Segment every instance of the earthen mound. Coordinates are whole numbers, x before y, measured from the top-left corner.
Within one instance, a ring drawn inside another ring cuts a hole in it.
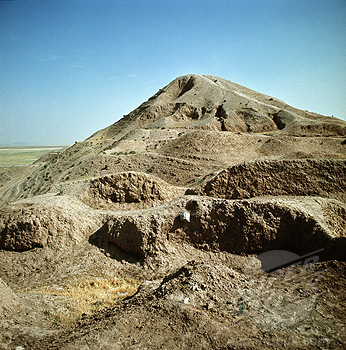
[[[177,78],[119,121],[58,153],[49,155],[22,169],[12,169],[0,175],[0,263],[0,297],[6,302],[0,303],[0,348],[51,349],[99,349],[103,347],[169,349],[217,349],[346,348],[345,328],[346,194],[346,121],[294,108],[279,100],[217,77],[193,74]],[[146,280],[134,297],[129,297],[129,287],[121,286],[124,299],[104,309],[104,292],[113,295],[114,275],[127,279]],[[72,302],[80,312],[80,294],[96,293],[95,298],[87,298],[93,306],[71,327],[58,322],[62,314],[74,322],[82,313],[74,314],[70,299],[79,285],[77,299]],[[273,255],[280,254],[274,275],[266,267]],[[285,267],[287,263],[307,263],[306,267]],[[1,280],[12,286],[16,296]]]
[[[102,311],[91,317],[86,316],[66,332],[39,340],[35,339],[30,345],[30,349],[67,349],[78,348],[99,349],[100,344],[114,344],[132,349],[153,348],[180,349],[263,349],[277,349],[280,345],[295,348],[322,348],[326,343],[328,348],[341,349],[346,340],[342,320],[345,314],[343,309],[332,302],[336,300],[344,306],[344,296],[338,288],[343,285],[345,273],[345,264],[336,262],[318,263],[313,268],[309,265],[294,267],[273,275],[268,276],[249,264],[247,273],[241,273],[222,264],[210,264],[199,261],[190,261],[161,280],[145,282],[147,288],[143,288],[136,295],[113,307]],[[336,332],[328,332],[328,336],[322,340],[316,339],[316,332],[320,329],[316,323],[320,317],[326,318],[329,326]],[[337,318],[340,322],[333,323],[330,317]]]
[[[55,191],[58,185],[73,181],[106,176],[104,175],[131,171],[151,174],[178,186],[184,186],[194,184],[209,174],[240,162],[273,157],[286,159],[315,158],[345,159],[346,122],[333,117],[324,116],[294,108],[277,99],[260,93],[218,77],[191,74],[177,78],[144,103],[114,124],[95,133],[85,141],[77,142],[60,153],[43,157],[20,173],[0,175],[0,202],[8,202]]]
[[[320,198],[300,198],[292,199],[286,198],[242,200],[235,201],[231,200],[213,199],[205,197],[187,197],[156,209],[145,210],[112,217],[92,238],[92,243],[105,245],[105,243],[114,244],[119,248],[127,253],[135,255],[141,258],[147,258],[166,252],[168,246],[188,243],[202,250],[221,251],[238,254],[251,254],[273,249],[284,249],[302,255],[318,249],[325,249],[322,255],[326,258],[346,260],[343,250],[346,246],[346,238],[342,228],[346,219],[346,207],[339,201]],[[179,215],[184,210],[191,213],[190,223],[181,221]],[[333,221],[329,220],[329,210],[338,211],[339,216]]]
[[[46,247],[58,249],[64,249],[72,246],[97,229],[98,225],[98,219],[88,207],[76,199],[62,196],[41,196],[26,200],[19,201],[0,209],[0,249],[19,251],[24,251],[36,248],[41,248]]]
[[[160,179],[143,173],[131,172],[125,172],[107,175],[89,180],[85,180],[75,181],[65,184],[61,188],[64,193],[74,195],[81,199],[86,204],[94,208],[101,208],[117,210],[118,209],[136,209],[149,207],[166,202],[183,194],[184,189],[169,184]]]
[[[92,200],[97,205],[102,206],[102,203],[115,203],[119,204],[132,203],[140,203],[146,206],[151,206],[178,196],[180,190],[159,179],[154,178],[145,174],[131,172],[127,173],[123,173],[106,176],[91,181],[89,193]]]
[[[124,117],[117,123],[93,135],[93,137],[122,137],[132,130],[144,125],[149,129],[158,127],[206,129],[222,131],[256,133],[261,132],[275,132],[296,135],[337,135],[342,136],[346,135],[346,123],[336,118],[324,116],[294,108],[277,99],[257,92],[232,82],[215,76],[191,74],[177,78],[159,91],[136,109]]]
[[[258,196],[277,196],[282,195],[309,196],[313,195],[344,198],[344,194],[346,189],[346,160],[325,160],[307,159],[305,160],[281,160],[259,161],[244,163],[232,167],[219,173],[203,187],[202,193],[209,196],[232,199],[243,198],[248,198]]]

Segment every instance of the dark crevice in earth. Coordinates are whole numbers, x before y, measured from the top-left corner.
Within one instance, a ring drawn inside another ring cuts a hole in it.
[[[190,79],[188,81],[183,87],[179,95],[178,94],[178,98],[182,96],[187,92],[191,90],[194,86],[194,81],[193,77],[190,77]]]
[[[223,105],[220,105],[217,109],[215,116],[217,119],[219,123],[220,121],[221,127],[221,131],[227,131],[227,129],[225,125],[225,119],[227,118],[227,114],[224,108],[223,109]]]

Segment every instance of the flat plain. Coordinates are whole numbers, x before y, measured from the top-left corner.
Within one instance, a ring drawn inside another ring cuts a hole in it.
[[[21,147],[0,147],[0,173],[6,170],[7,168],[15,166],[23,166],[31,164],[45,154],[52,152],[59,151],[65,147],[61,146],[23,146]]]

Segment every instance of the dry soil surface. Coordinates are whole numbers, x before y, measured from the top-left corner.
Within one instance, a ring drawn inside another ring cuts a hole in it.
[[[218,77],[187,74],[174,80],[121,120],[62,151],[44,156],[31,165],[0,173],[0,349],[340,349],[346,349],[346,233],[346,121],[294,108],[275,98],[259,93]]]

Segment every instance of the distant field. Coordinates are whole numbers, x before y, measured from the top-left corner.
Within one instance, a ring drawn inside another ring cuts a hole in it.
[[[27,165],[32,163],[45,154],[56,151],[62,150],[65,147],[61,146],[44,146],[40,147],[0,147],[0,173],[7,168],[13,166],[22,166]]]

